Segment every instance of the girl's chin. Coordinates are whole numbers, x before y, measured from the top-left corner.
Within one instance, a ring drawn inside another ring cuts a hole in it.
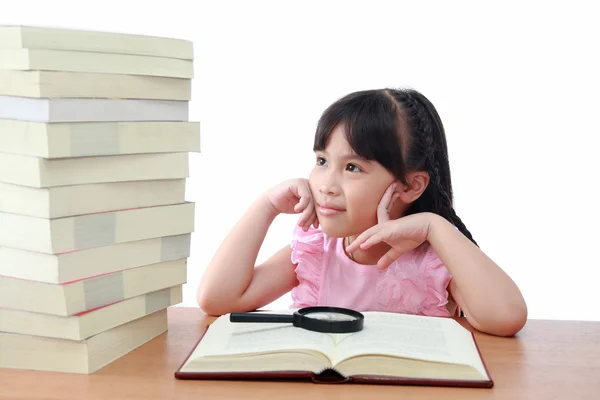
[[[323,233],[329,237],[334,238],[343,238],[350,235],[351,234],[349,230],[347,229],[342,228],[344,227],[335,226],[335,224],[329,224],[327,223],[321,224],[321,221],[319,227],[323,232]]]
[[[343,238],[351,236],[355,236],[360,234],[371,227],[376,224],[370,224],[363,221],[360,223],[352,225],[348,225],[344,224],[339,221],[331,221],[326,218],[319,218],[319,229],[325,234],[329,237],[334,238]]]

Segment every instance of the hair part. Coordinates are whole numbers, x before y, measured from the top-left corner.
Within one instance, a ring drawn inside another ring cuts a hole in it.
[[[386,89],[358,91],[344,96],[328,107],[323,113],[318,123],[313,146],[314,151],[324,150],[334,128],[340,124],[344,126],[345,136],[352,149],[360,156],[379,163],[403,183],[407,185],[406,174],[412,171],[425,171],[431,176],[428,186],[418,199],[409,207],[407,214],[422,212],[431,212],[442,216],[454,225],[468,238],[477,245],[471,234],[454,210],[452,185],[445,131],[440,117],[432,103],[422,94],[413,89]]]

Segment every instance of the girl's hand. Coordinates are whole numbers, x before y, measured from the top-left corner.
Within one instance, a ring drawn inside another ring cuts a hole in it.
[[[318,226],[318,221],[316,213],[315,206],[311,191],[309,185],[308,180],[304,179],[287,180],[273,187],[266,193],[266,197],[272,207],[279,213],[291,214],[302,213],[298,223],[305,232],[312,224],[316,229]]]
[[[346,249],[349,253],[359,249],[366,250],[376,244],[383,242],[387,243],[392,248],[380,258],[377,264],[379,268],[386,268],[394,261],[403,254],[413,250],[427,240],[431,227],[431,220],[428,213],[419,213],[393,220],[389,219],[389,212],[398,196],[394,194],[395,185],[393,183],[387,190],[379,204],[377,212],[378,218],[378,224],[361,233]]]

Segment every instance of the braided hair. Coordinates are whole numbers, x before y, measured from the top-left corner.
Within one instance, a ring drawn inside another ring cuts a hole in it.
[[[376,161],[395,175],[402,183],[406,184],[406,171],[426,171],[430,177],[430,181],[422,195],[409,207],[407,213],[430,212],[440,215],[457,227],[467,238],[477,245],[471,234],[454,210],[452,186],[447,145],[444,127],[434,106],[424,95],[413,89],[388,89],[357,91],[341,98],[326,109],[319,120],[314,140],[313,151],[324,150],[331,133],[338,124],[344,124],[347,141],[358,155],[367,159]]]

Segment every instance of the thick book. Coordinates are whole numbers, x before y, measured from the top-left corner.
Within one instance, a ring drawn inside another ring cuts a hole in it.
[[[0,305],[6,308],[67,317],[134,297],[178,285],[186,284],[187,274],[187,259],[172,261],[144,266],[58,285],[0,276]]]
[[[169,179],[167,180],[158,180],[98,183],[92,184],[81,184],[43,188],[36,188],[0,182],[0,212],[24,215],[50,219],[136,208],[180,204],[185,202],[185,179]]]
[[[184,39],[144,35],[121,32],[114,32],[42,26],[2,25],[0,29],[0,48],[9,49],[46,49],[69,50],[89,52],[125,54],[133,54],[189,60],[193,60],[193,42]]]
[[[493,386],[493,381],[480,354],[474,335],[452,318],[419,316],[380,312],[365,312],[364,329],[356,333],[342,334],[329,334],[310,331],[284,323],[231,323],[227,314],[217,318],[205,331],[192,351],[175,373],[177,379],[273,380],[305,380],[317,383],[362,383],[407,385],[454,386],[489,388]]]
[[[84,340],[103,332],[166,308],[173,306],[182,302],[182,284],[172,287],[137,296],[108,305],[66,317],[5,308],[0,308],[0,332],[13,333],[43,337],[72,340]]]
[[[90,374],[95,372],[129,353],[155,338],[168,331],[167,309],[163,309],[80,341],[60,339],[10,333],[0,331],[0,368],[35,370],[67,373]]]
[[[161,153],[200,152],[200,123],[180,121],[98,122],[46,123],[12,120],[0,120],[0,148],[2,152],[23,155],[35,156],[49,159],[109,155],[117,155]]]
[[[43,71],[29,70],[25,71],[13,70],[0,70],[0,94],[12,96],[42,98],[95,98],[172,100],[191,101],[191,80],[187,79],[153,76],[56,71]]]
[[[0,182],[8,183],[36,188],[45,188],[59,186],[100,183],[150,180],[181,179],[189,177],[189,153],[173,153],[134,154],[107,156],[74,157],[70,158],[50,159],[4,153],[0,153]]]
[[[41,70],[90,73],[121,74],[167,77],[186,79],[192,79],[194,75],[194,66],[192,60],[188,60],[148,56],[75,51],[36,49],[0,49],[0,70],[18,70],[22,71],[33,70]]]
[[[36,122],[56,123],[61,122],[119,122],[142,121],[188,121],[189,113],[189,101],[138,99],[70,98],[43,98],[21,97],[0,95],[0,119],[6,119]]]
[[[52,219],[48,219],[14,214],[0,213],[0,246],[4,246],[14,248],[49,254],[56,254],[96,247],[160,237],[192,233],[194,229],[195,202],[187,202],[181,204],[141,208]]]
[[[191,233],[186,234],[167,236],[121,243],[55,254],[51,254],[0,246],[0,275],[9,277],[55,284],[61,284],[86,278],[92,276],[97,276],[141,266],[182,259],[190,256]]]

